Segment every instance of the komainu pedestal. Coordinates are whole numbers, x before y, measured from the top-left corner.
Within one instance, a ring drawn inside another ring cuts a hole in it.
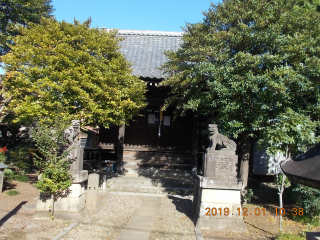
[[[232,232],[242,232],[246,231],[245,225],[243,219],[241,204],[241,198],[240,191],[243,186],[242,182],[237,178],[238,164],[238,158],[235,154],[236,144],[225,136],[221,135],[218,131],[217,125],[211,123],[209,127],[210,134],[209,135],[210,143],[209,147],[203,157],[203,176],[197,176],[197,180],[195,187],[193,205],[193,214],[196,227],[201,228],[209,228],[217,231]]]

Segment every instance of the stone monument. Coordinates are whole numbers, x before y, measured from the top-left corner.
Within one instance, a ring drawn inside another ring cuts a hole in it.
[[[236,143],[218,132],[218,126],[215,124],[209,124],[209,138],[210,142],[205,154],[203,156],[203,176],[197,176],[194,193],[193,208],[193,212],[194,222],[197,228],[209,228],[217,231],[240,232],[246,231],[245,225],[243,219],[241,204],[241,198],[240,191],[243,187],[242,181],[237,178],[238,164],[238,158],[235,153],[236,149]]]
[[[73,161],[70,167],[70,172],[72,172],[73,182],[69,189],[69,190],[57,197],[54,206],[54,214],[55,218],[59,218],[67,220],[81,219],[85,205],[85,182],[88,178],[88,171],[83,169],[83,148],[80,147],[80,141],[79,137],[80,131],[80,120],[72,120],[72,125],[66,130],[64,136],[67,140],[69,144],[69,149],[72,148],[69,154],[69,158],[73,160]],[[49,216],[48,212],[52,204],[52,200],[45,194],[40,194],[40,198],[37,202],[36,209],[35,218],[46,218]]]

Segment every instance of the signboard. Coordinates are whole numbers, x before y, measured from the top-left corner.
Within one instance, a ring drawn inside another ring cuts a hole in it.
[[[163,125],[168,126],[170,126],[170,116],[164,116],[163,121]]]
[[[155,124],[155,114],[148,114],[148,123],[151,124]]]

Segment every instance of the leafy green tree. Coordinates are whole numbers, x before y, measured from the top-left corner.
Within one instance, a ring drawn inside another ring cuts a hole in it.
[[[286,180],[286,177],[281,170],[280,165],[284,162],[289,160],[304,152],[309,148],[317,143],[320,139],[315,134],[318,123],[311,121],[310,117],[297,113],[290,109],[287,109],[287,111],[278,115],[265,129],[263,133],[263,137],[260,141],[266,149],[269,155],[274,156],[276,167],[276,181],[278,188],[280,212],[283,207],[283,192],[285,188],[290,186],[290,181]],[[279,214],[280,219],[279,223],[280,231],[282,231],[282,215]],[[306,190],[307,194],[308,188],[300,188]],[[307,201],[303,201],[303,203],[307,203]],[[303,196],[310,196],[306,194]]]
[[[25,26],[30,22],[39,23],[42,17],[50,17],[53,11],[53,7],[51,4],[51,0],[0,0],[0,56],[6,54],[10,50],[10,46],[8,44],[12,43],[13,37],[20,33],[16,30],[16,24],[20,25]]]
[[[15,36],[19,34],[17,27],[17,25],[24,26],[31,22],[35,23],[39,23],[42,17],[51,17],[51,13],[53,12],[53,7],[51,4],[51,0],[0,0],[0,57],[8,52]],[[10,112],[7,108],[8,104],[10,103],[11,97],[7,95],[5,89],[2,84],[2,79],[1,78],[0,87],[0,122],[3,123],[5,118]],[[2,61],[0,58],[0,67],[2,66]]]
[[[39,189],[41,193],[45,193],[50,195],[52,200],[52,206],[51,213],[53,216],[54,210],[54,201],[58,194],[69,189],[72,183],[72,175],[69,171],[73,159],[68,158],[68,155],[73,148],[68,148],[67,140],[64,137],[64,131],[67,127],[67,124],[60,120],[57,120],[50,126],[46,124],[40,124],[30,132],[37,148],[37,153],[33,153],[34,157],[34,163],[38,170],[39,179],[35,185]]]
[[[81,24],[76,21],[72,24],[51,19],[42,19],[40,25],[34,24],[18,28],[21,34],[14,38],[14,45],[10,45],[11,51],[2,58],[7,71],[4,86],[11,99],[10,107],[17,115],[16,121],[21,120],[27,121],[62,118],[67,119],[80,119],[82,124],[91,125],[100,124],[108,127],[111,123],[121,125],[125,120],[129,121],[145,104],[144,100],[145,86],[144,82],[131,75],[130,65],[119,51],[121,39],[117,37],[117,31],[106,32],[97,28],[89,29],[90,19]]]
[[[297,1],[277,0],[226,0],[217,5],[212,4],[208,11],[204,13],[205,18],[202,22],[186,25],[181,48],[175,52],[167,52],[168,62],[163,67],[169,77],[163,84],[172,87],[171,94],[167,101],[167,105],[175,103],[177,107],[177,113],[183,114],[187,109],[206,115],[219,125],[222,132],[231,134],[235,137],[239,136],[242,140],[240,174],[246,186],[248,171],[248,164],[250,149],[250,137],[257,136],[264,131],[266,127],[271,126],[279,114],[286,113],[288,108],[301,116],[309,116],[312,121],[319,119],[320,107],[319,103],[320,43],[320,2],[316,0],[301,0]]]

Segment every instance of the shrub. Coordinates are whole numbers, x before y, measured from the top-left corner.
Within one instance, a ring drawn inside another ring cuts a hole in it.
[[[16,175],[15,178],[16,181],[21,182],[28,182],[29,181],[29,177],[25,175]]]
[[[15,172],[10,169],[5,169],[4,172],[4,180],[9,182],[14,180],[15,176]]]
[[[299,184],[292,190],[298,193],[298,197],[297,204],[303,208],[304,210],[305,215],[306,215],[312,218],[320,215],[320,190],[310,187]]]
[[[24,175],[26,171],[30,168],[30,148],[25,146],[16,146],[16,147],[8,151],[9,155],[9,156],[6,162],[9,166],[13,167],[18,174]]]

